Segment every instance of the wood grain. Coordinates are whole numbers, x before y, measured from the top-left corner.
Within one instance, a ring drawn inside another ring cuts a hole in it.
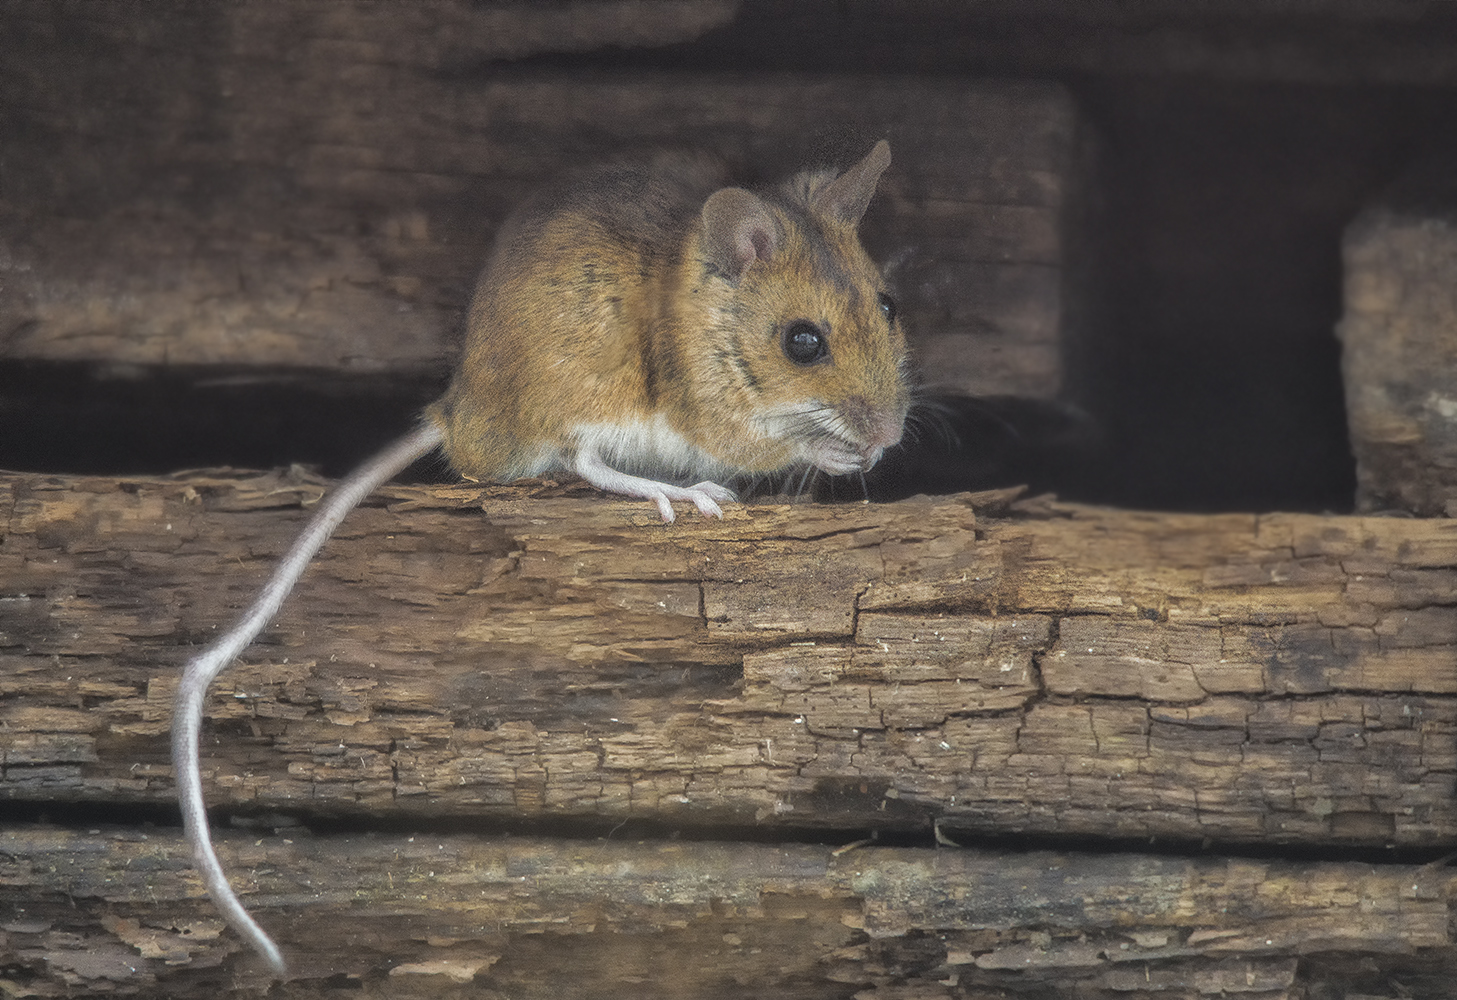
[[[1453,954],[1448,917],[1457,884],[1448,870],[1399,866],[889,848],[715,843],[626,843],[463,836],[256,837],[225,834],[219,850],[250,906],[279,937],[293,968],[269,996],[322,998],[345,983],[353,996],[686,997],[1034,998],[1048,994],[1094,998],[1240,997],[1292,1000],[1338,983],[1349,986],[1335,955],[1360,956],[1364,976],[1389,979]],[[0,831],[0,899],[19,903],[0,941],[0,962],[44,996],[114,994],[181,998],[263,989],[259,962],[217,921],[188,865],[186,846],[173,831],[63,831],[24,827]],[[1301,966],[1297,954],[1324,956]]]
[[[1342,362],[1352,443],[1357,463],[1358,507],[1364,510],[1403,510],[1422,516],[1457,516],[1457,373],[1457,295],[1451,278],[1457,271],[1457,196],[1450,183],[1454,165],[1450,155],[1419,162],[1361,213],[1348,227],[1343,240],[1345,312],[1337,328],[1342,344]]]
[[[503,218],[547,177],[606,160],[686,147],[724,155],[743,182],[772,183],[808,167],[849,164],[887,135],[896,157],[863,232],[877,260],[893,263],[903,314],[938,388],[1050,398],[1063,386],[1063,344],[1072,326],[1065,240],[1076,235],[1084,139],[1070,97],[1054,84],[838,74],[535,71],[504,61],[529,55],[671,44],[723,24],[737,7],[719,0],[680,3],[480,4],[442,0],[402,7],[327,2],[160,3],[114,12],[23,1],[0,10],[0,84],[11,97],[12,130],[31,138],[7,145],[7,196],[0,209],[0,358],[133,365],[209,365],[429,375],[448,369],[471,288]]]
[[[892,505],[736,505],[721,523],[689,517],[664,527],[649,508],[549,484],[519,488],[394,488],[346,521],[272,628],[213,689],[203,755],[210,803],[318,816],[639,819],[689,828],[735,825],[1061,835],[1256,844],[1448,846],[1456,835],[1457,522],[1354,517],[1147,514],[1038,503],[1009,508],[1006,495],[912,500]],[[180,663],[247,602],[322,486],[304,477],[234,473],[124,480],[8,475],[0,480],[6,529],[0,552],[0,679],[4,796],[13,801],[168,803],[167,715]]]

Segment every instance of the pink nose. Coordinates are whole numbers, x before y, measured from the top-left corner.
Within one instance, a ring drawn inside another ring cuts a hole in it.
[[[872,448],[876,453],[872,461],[878,459],[881,452],[899,443],[903,435],[905,416],[904,411],[894,414],[878,414],[872,419],[866,449],[867,455]]]

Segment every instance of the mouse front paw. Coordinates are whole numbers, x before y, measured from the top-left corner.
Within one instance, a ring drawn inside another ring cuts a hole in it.
[[[689,487],[684,491],[686,499],[690,499],[705,517],[722,518],[723,513],[719,503],[733,503],[738,499],[735,493],[722,485],[709,481],[705,481]]]
[[[672,501],[691,501],[705,517],[723,518],[720,503],[737,501],[736,495],[726,487],[712,482],[703,482],[686,488],[624,473],[608,465],[592,450],[584,449],[577,454],[573,467],[576,472],[594,485],[606,491],[649,500],[655,504],[664,522],[671,523],[677,518],[672,507]]]
[[[673,523],[676,517],[671,501],[691,501],[705,518],[722,518],[723,514],[720,503],[736,502],[737,497],[731,490],[712,482],[703,482],[690,487],[680,487],[667,484],[652,483],[651,488],[644,491],[641,496],[654,501],[665,523]]]

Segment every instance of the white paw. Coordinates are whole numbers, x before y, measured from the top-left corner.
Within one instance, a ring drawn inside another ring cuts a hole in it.
[[[722,518],[723,513],[719,504],[737,502],[737,497],[734,492],[719,484],[711,482],[701,482],[687,489],[687,493],[702,514],[706,517]]]
[[[720,503],[734,502],[738,497],[730,490],[713,482],[703,482],[687,488],[658,484],[659,488],[647,494],[646,498],[654,502],[665,523],[673,523],[677,517],[670,503],[675,500],[692,502],[704,517],[722,518],[723,514]]]
[[[705,492],[694,489],[689,489],[687,498],[691,500],[704,517],[722,518],[722,510],[714,498]]]

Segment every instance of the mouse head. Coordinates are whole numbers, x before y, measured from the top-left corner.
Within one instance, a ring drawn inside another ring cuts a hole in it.
[[[705,340],[694,353],[698,361],[697,379],[727,407],[719,411],[745,415],[742,442],[755,451],[751,461],[741,457],[733,464],[744,471],[759,473],[807,463],[833,474],[869,469],[887,448],[900,441],[909,401],[905,339],[882,273],[862,248],[856,231],[890,158],[889,144],[882,139],[863,160],[842,174],[807,171],[775,191],[760,195],[741,188],[724,188],[709,196],[702,209],[698,259],[703,277],[695,292],[704,308],[697,326]]]

